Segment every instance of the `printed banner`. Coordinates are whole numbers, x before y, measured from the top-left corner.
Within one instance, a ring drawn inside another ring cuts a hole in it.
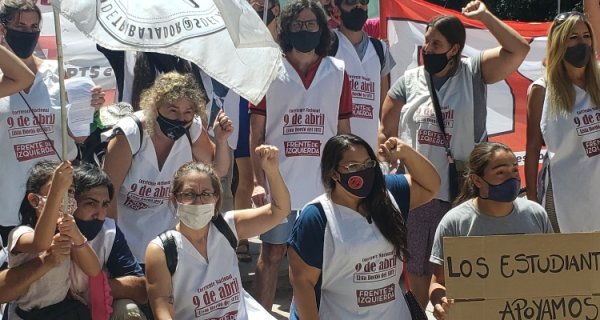
[[[531,82],[541,77],[543,70],[542,61],[545,54],[546,36],[550,23],[528,23],[505,21],[530,42],[531,49],[525,60],[517,70],[505,80],[488,86],[487,97],[487,130],[491,140],[501,142],[511,146],[519,161],[523,185],[525,183],[523,168],[525,154],[527,102],[526,91]],[[460,13],[420,0],[387,0],[380,1],[381,11],[381,24],[382,36],[388,39],[391,53],[397,63],[391,73],[391,83],[393,83],[407,70],[418,66],[420,49],[424,41],[424,36],[427,22],[437,15],[454,15],[460,18],[466,27],[466,44],[462,53],[465,57],[477,55],[483,50],[499,46],[497,41],[481,22],[464,17]]]

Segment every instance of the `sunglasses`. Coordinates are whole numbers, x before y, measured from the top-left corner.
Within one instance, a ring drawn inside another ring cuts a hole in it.
[[[587,16],[584,14],[576,11],[572,11],[570,12],[564,12],[559,14],[555,17],[554,22],[555,26],[557,26],[561,24],[569,18],[569,17],[574,16],[582,17],[585,20],[587,20]]]
[[[359,3],[362,5],[367,5],[369,4],[369,0],[344,0],[343,2],[348,5],[353,6]]]

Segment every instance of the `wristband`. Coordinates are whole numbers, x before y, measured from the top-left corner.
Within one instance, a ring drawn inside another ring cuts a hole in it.
[[[74,249],[80,249],[87,245],[88,241],[87,238],[84,237],[84,242],[82,244],[78,245],[73,244],[72,247]]]

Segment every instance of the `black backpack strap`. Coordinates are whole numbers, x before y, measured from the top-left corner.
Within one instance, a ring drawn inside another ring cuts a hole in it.
[[[230,244],[234,251],[235,250],[236,250],[238,244],[238,240],[237,238],[221,214],[217,214],[217,217],[212,221],[216,228],[223,234]]]
[[[176,243],[173,234],[171,230],[167,230],[159,235],[159,239],[161,240],[163,247],[165,255],[167,267],[172,277],[177,267],[178,261],[178,253]]]
[[[142,145],[144,132],[142,123],[140,118],[134,113],[133,113],[129,115],[135,122],[138,127],[139,133],[139,146],[138,150],[134,153],[132,154],[135,155],[140,150]]]
[[[381,40],[369,36],[369,39],[375,50],[378,56],[381,68],[381,70],[383,70],[385,61],[385,57],[383,45],[381,41]]]

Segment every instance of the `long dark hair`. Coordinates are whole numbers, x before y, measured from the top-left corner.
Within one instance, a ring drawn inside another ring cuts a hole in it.
[[[54,171],[60,164],[59,162],[52,160],[42,160],[34,165],[31,169],[26,185],[26,189],[24,197],[23,197],[19,211],[20,220],[22,225],[27,225],[33,228],[35,228],[38,219],[37,217],[36,210],[30,203],[28,199],[28,193],[39,193],[43,185],[47,183],[52,176]]]
[[[471,153],[467,162],[464,174],[465,175],[463,184],[459,195],[454,202],[454,206],[458,205],[468,200],[479,196],[479,189],[473,182],[471,178],[472,173],[483,178],[485,169],[493,156],[498,150],[502,150],[513,153],[510,147],[498,142],[482,142],[475,146]]]
[[[365,207],[369,215],[385,238],[394,246],[396,255],[404,261],[408,258],[407,243],[407,230],[401,213],[397,207],[393,205],[387,190],[384,175],[378,162],[375,167],[373,188],[370,194],[365,198],[361,200],[359,206]],[[377,161],[375,153],[367,142],[358,136],[351,134],[343,134],[335,136],[328,140],[324,148],[321,160],[321,177],[324,187],[329,191],[333,191],[336,187],[336,183],[331,177],[335,171],[343,157],[344,153],[353,146],[363,146],[367,151],[370,158]]]
[[[290,29],[290,24],[297,18],[301,11],[308,8],[315,14],[321,33],[319,44],[315,49],[315,53],[320,57],[324,57],[328,55],[332,41],[332,34],[327,24],[327,17],[324,10],[321,5],[320,2],[312,0],[292,0],[283,9],[279,17],[278,34],[278,41],[283,52],[287,53],[291,51],[293,47],[289,39]]]

